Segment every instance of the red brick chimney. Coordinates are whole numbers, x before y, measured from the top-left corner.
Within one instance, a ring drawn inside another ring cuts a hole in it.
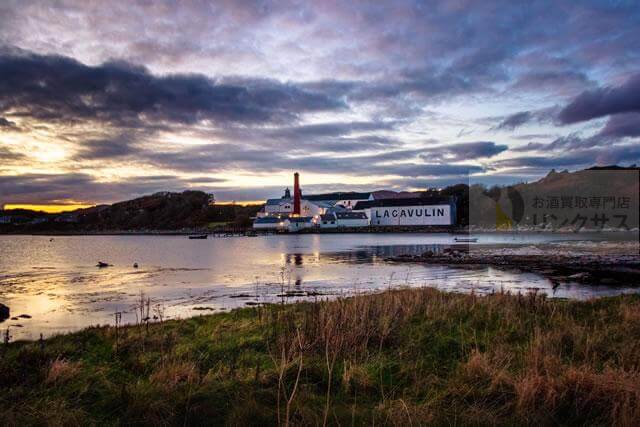
[[[295,174],[294,172],[294,205],[293,214],[296,215],[300,215],[301,209],[301,204],[300,206],[301,201],[301,197],[299,185],[299,175],[297,171]]]

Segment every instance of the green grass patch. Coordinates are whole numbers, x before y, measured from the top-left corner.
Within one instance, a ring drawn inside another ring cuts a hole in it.
[[[327,302],[247,308],[219,314],[120,328],[117,339],[114,327],[94,328],[46,340],[42,348],[38,342],[16,342],[0,348],[0,425],[57,424],[118,424],[163,425],[186,424],[257,425],[290,424],[294,425],[451,424],[590,424],[633,425],[640,417],[640,296],[630,295],[584,302],[547,300],[539,295],[517,296],[498,294],[484,297],[442,293],[432,289],[406,289]]]

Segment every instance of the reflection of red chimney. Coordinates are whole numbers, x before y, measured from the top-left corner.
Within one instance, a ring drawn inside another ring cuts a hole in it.
[[[293,214],[296,215],[300,215],[301,210],[300,201],[301,197],[299,185],[299,175],[296,171],[296,173],[294,173],[294,205]]]

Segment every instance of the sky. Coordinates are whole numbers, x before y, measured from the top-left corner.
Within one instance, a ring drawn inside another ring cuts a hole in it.
[[[381,1],[367,2],[323,1],[51,1],[3,0],[0,4],[0,203],[45,205],[109,203],[159,191],[201,190],[214,193],[218,200],[251,201],[280,196],[298,170],[305,193],[341,190],[415,190],[463,182],[479,182],[491,185],[536,180],[553,168],[575,170],[595,165],[640,163],[640,4],[636,1]]]

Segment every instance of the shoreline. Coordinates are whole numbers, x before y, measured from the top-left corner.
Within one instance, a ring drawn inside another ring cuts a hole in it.
[[[583,234],[606,233],[617,236],[629,233],[638,233],[638,230],[597,230],[586,229],[578,231],[561,229],[557,230],[494,230],[488,229],[470,230],[464,227],[439,227],[427,226],[425,227],[377,227],[373,228],[367,227],[332,229],[323,229],[313,230],[307,229],[296,232],[254,229],[218,230],[197,229],[189,230],[152,230],[146,231],[140,230],[86,231],[46,231],[12,232],[0,231],[0,236],[87,236],[138,235],[144,236],[151,235],[176,235],[185,236],[199,234],[206,234],[210,236],[225,235],[241,236],[252,235],[262,236],[269,235],[293,235],[316,234],[386,234],[398,233],[472,235],[508,234],[516,236],[523,234],[545,234],[575,236]]]
[[[603,248],[596,243],[582,247],[568,244],[510,245],[454,245],[438,253],[427,251],[420,255],[403,255],[385,258],[385,261],[396,263],[412,263],[431,264],[473,269],[479,266],[489,266],[501,269],[535,273],[549,279],[557,286],[563,283],[574,282],[591,285],[623,286],[640,287],[640,256],[638,244],[634,242],[612,243],[604,242]]]

